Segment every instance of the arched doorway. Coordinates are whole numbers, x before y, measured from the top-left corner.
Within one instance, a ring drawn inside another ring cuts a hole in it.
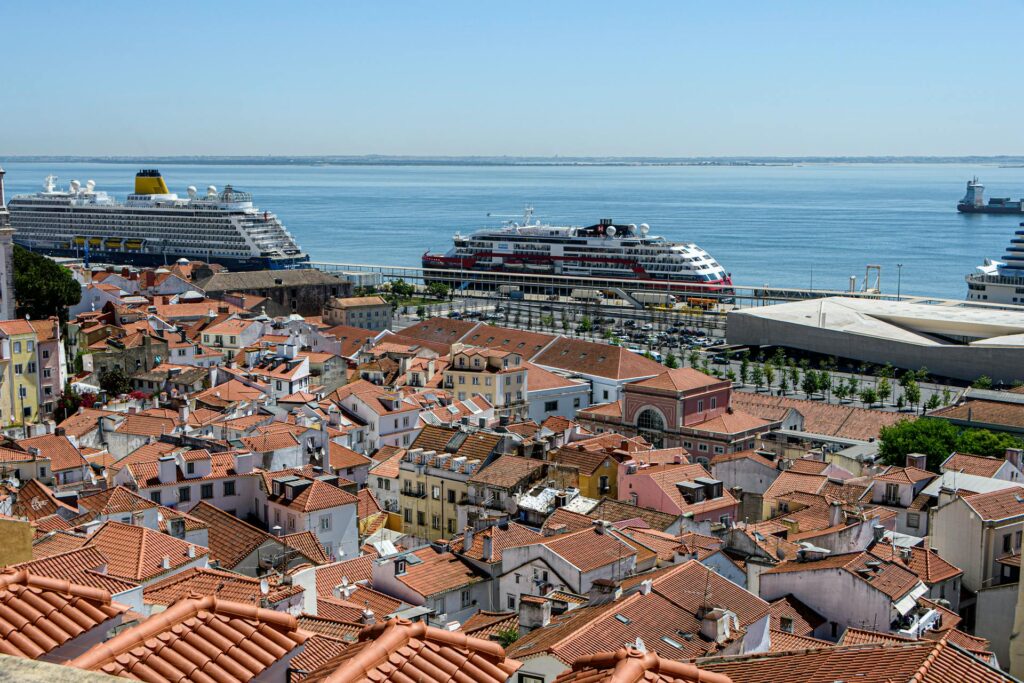
[[[653,408],[645,408],[638,414],[636,425],[639,433],[656,448],[662,448],[664,437],[665,421],[660,412]]]

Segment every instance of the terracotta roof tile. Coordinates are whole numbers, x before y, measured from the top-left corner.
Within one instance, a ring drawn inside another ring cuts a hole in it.
[[[341,639],[317,633],[305,641],[303,651],[292,659],[289,670],[289,681],[296,683],[303,681],[308,674],[341,655],[351,642]]]
[[[958,405],[946,407],[930,413],[929,416],[975,423],[1011,427],[1024,427],[1024,405],[972,398]]]
[[[37,559],[55,556],[83,547],[88,539],[84,534],[76,534],[69,531],[56,530],[50,532],[33,542],[32,551],[33,557]]]
[[[96,547],[82,547],[51,556],[40,558],[13,566],[17,570],[25,570],[32,574],[68,581],[74,584],[105,590],[113,595],[137,588],[138,584],[132,581],[116,578],[105,573],[107,562],[106,557]]]
[[[370,581],[372,577],[372,564],[377,558],[377,554],[365,554],[355,558],[318,567],[315,574],[317,596],[330,597],[334,588],[345,581],[352,583],[363,581]]]
[[[484,576],[449,552],[440,552],[431,547],[426,547],[412,552],[420,561],[416,563],[408,563],[405,573],[396,577],[401,582],[422,596],[429,597],[458,589],[483,581]]]
[[[673,525],[678,520],[677,516],[654,509],[635,505],[627,501],[622,501],[605,497],[586,515],[593,519],[600,519],[615,523],[630,520],[641,519],[651,528],[659,531],[663,531]]]
[[[519,617],[518,612],[497,612],[481,610],[464,621],[461,626],[460,630],[470,636],[486,639],[494,639],[500,632],[514,630],[518,633],[519,623]]]
[[[831,642],[804,635],[798,635],[783,631],[772,629],[770,632],[770,646],[769,651],[774,653],[778,652],[797,651],[815,648],[828,647],[832,646]]]
[[[939,583],[960,575],[963,571],[942,558],[933,550],[921,547],[901,548],[895,546],[891,543],[877,543],[870,548],[869,552],[879,558],[892,562],[901,564],[917,575],[922,582],[929,586]]]
[[[995,476],[998,471],[1006,461],[1000,458],[982,456],[966,453],[954,452],[942,464],[940,470],[944,472],[949,471],[966,473],[990,478]]]
[[[290,547],[300,552],[315,564],[324,564],[330,561],[330,560],[318,538],[312,531],[305,531],[281,536],[281,541]]]
[[[253,436],[243,437],[240,440],[245,447],[253,452],[260,453],[289,448],[299,445],[299,442],[293,434],[287,431],[273,431]]]
[[[163,567],[163,560],[167,557],[171,570],[189,563],[208,554],[208,549],[154,530],[112,521],[107,521],[88,537],[87,546],[97,547],[108,560],[107,573],[118,578],[141,582],[154,578],[169,570]]]
[[[416,681],[420,683],[446,683],[453,680],[464,680],[476,683],[505,683],[521,666],[520,662],[507,658],[503,649],[498,643],[432,627],[423,622],[413,623],[403,619],[393,619],[365,629],[359,636],[359,641],[348,648],[338,657],[328,662],[304,679],[309,683],[377,683],[388,680]]]
[[[649,389],[659,389],[674,392],[686,392],[701,389],[705,389],[724,384],[725,380],[718,379],[692,368],[679,368],[666,370],[652,378],[633,383],[632,387],[641,387]]]
[[[296,650],[310,636],[299,629],[296,617],[284,613],[207,596],[200,599],[184,599],[137,625],[121,632],[110,640],[95,646],[69,663],[73,667],[102,672],[110,675],[147,680],[153,683],[175,683],[192,680],[212,680],[221,683],[241,683],[258,677],[271,666]]]
[[[81,497],[78,502],[79,507],[98,516],[109,516],[117,514],[135,512],[158,507],[156,503],[143,498],[134,492],[122,486],[116,486],[94,494]]]
[[[368,466],[372,463],[369,458],[335,442],[331,441],[329,444],[329,463],[331,468],[335,470]]]
[[[1024,496],[1018,487],[1013,487],[986,493],[982,493],[966,496],[962,498],[984,521],[996,521],[1014,518],[1024,515]]]
[[[529,360],[537,365],[590,375],[621,380],[653,377],[665,373],[665,366],[652,360],[621,347],[575,339],[559,337],[540,353]]]
[[[174,419],[135,414],[124,415],[122,423],[115,428],[115,432],[157,437],[174,432],[178,423]]]
[[[939,475],[914,467],[890,467],[887,471],[875,477],[875,480],[900,484],[915,484],[922,481],[933,479]]]
[[[500,562],[502,558],[502,553],[506,548],[523,546],[542,541],[545,537],[525,526],[512,522],[503,528],[499,525],[495,525],[474,533],[471,546],[468,550],[464,546],[466,540],[464,535],[454,540],[450,545],[451,551],[481,562]],[[490,539],[491,549],[491,557],[484,557],[484,539]]]
[[[66,581],[32,574],[25,570],[0,573],[0,654],[37,659],[100,626],[111,627],[111,620],[127,611],[127,607],[111,601],[111,595],[105,590],[73,584]]]
[[[882,426],[889,426],[908,417],[900,413],[880,411],[823,402],[737,391],[732,393],[732,404],[737,408],[772,421],[779,419],[779,410],[794,409],[804,417],[804,431],[816,434],[862,440],[877,439]]]
[[[52,471],[57,472],[84,468],[88,463],[67,436],[59,436],[55,434],[44,435],[19,441],[19,445],[27,451],[31,448],[39,448],[41,458],[49,458]]]
[[[800,561],[791,560],[780,564],[763,572],[762,576],[773,574],[795,572],[808,572],[833,569],[842,569],[895,601],[907,595],[919,582],[918,576],[900,563],[878,560],[868,551],[851,553],[830,555],[818,560]],[[880,564],[873,566],[867,563],[876,561]]]
[[[827,620],[793,595],[787,595],[770,603],[771,621],[771,628],[778,630],[786,630],[798,636],[808,636],[816,629],[825,623]],[[783,629],[782,619],[787,620],[788,628]]]
[[[540,460],[509,455],[502,455],[468,478],[470,483],[481,484],[508,489],[512,489],[524,483],[528,483],[541,474],[546,465],[544,461]]]
[[[655,653],[638,650],[633,647],[627,647],[611,652],[606,652],[585,656],[574,662],[570,670],[562,673],[555,679],[555,683],[659,683],[734,683],[728,676],[700,670],[697,665],[660,658]]]
[[[298,495],[291,499],[286,499],[284,495],[274,496],[271,489],[266,498],[270,501],[304,513],[312,512],[349,505],[358,505],[358,500],[356,496],[338,487],[320,480],[312,480]]]
[[[208,542],[212,559],[219,561],[221,567],[231,569],[239,564],[264,543],[268,542],[279,545],[281,541],[270,534],[252,525],[205,501],[201,501],[190,510],[189,514],[205,523],[208,528]]]
[[[29,479],[23,483],[16,493],[12,508],[13,516],[22,517],[34,521],[56,513],[70,518],[77,515],[78,511],[57,499],[50,488],[35,479]]]
[[[118,415],[115,412],[97,409],[88,409],[82,408],[79,412],[68,417],[57,426],[65,430],[65,434],[71,436],[80,437],[90,432],[98,427],[98,421],[100,417],[110,415]]]
[[[359,633],[364,629],[364,624],[355,622],[348,622],[329,619],[319,616],[314,616],[307,614],[303,614],[298,617],[299,626],[302,630],[312,633],[320,634],[340,640],[351,642],[356,640]]]
[[[270,591],[264,595],[261,591],[261,580],[231,572],[207,568],[190,568],[144,588],[144,603],[169,606],[180,600],[196,595],[211,596],[222,600],[257,605],[264,599],[272,603],[277,603],[302,592],[302,587],[293,585],[281,585],[271,578],[268,582]]]
[[[891,683],[907,681],[918,683],[1010,683],[1013,679],[976,658],[942,642],[915,641],[900,644],[885,643],[823,648],[796,652],[758,654],[701,660],[699,664],[704,669],[728,675],[735,681],[746,683],[833,683],[838,680],[862,683]]]

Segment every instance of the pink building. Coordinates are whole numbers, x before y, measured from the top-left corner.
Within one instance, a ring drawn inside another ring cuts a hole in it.
[[[714,523],[728,524],[736,520],[740,502],[700,464],[690,464],[680,457],[681,463],[651,464],[637,460],[630,460],[620,464],[618,475],[618,498],[638,506],[652,508],[675,516],[688,515],[696,522],[707,521]]]
[[[29,321],[37,334],[36,348],[37,352],[39,402],[41,414],[48,414],[52,412],[61,393],[67,374],[66,361],[63,341],[60,335],[60,327],[58,318],[50,317],[46,319]]]

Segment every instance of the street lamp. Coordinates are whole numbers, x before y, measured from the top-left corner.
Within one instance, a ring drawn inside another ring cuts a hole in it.
[[[897,299],[899,302],[901,299],[901,275],[903,264],[898,262],[897,266],[898,274]]]

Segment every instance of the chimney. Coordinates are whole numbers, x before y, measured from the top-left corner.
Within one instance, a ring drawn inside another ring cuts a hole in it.
[[[914,467],[920,469],[927,469],[927,455],[919,453],[908,453],[906,457],[906,467]]]
[[[236,452],[234,455],[234,467],[236,474],[247,474],[251,473],[253,469],[252,458],[252,453],[247,451],[243,452]]]
[[[519,633],[523,635],[538,628],[542,628],[548,626],[551,620],[551,602],[543,598],[530,595],[522,595],[519,604]]]
[[[159,458],[158,463],[158,478],[159,482],[165,484],[177,481],[177,465],[174,457],[169,455]]]
[[[646,595],[650,594],[654,582],[650,579],[644,579],[640,584],[640,592],[642,595]]]
[[[375,623],[375,616],[373,612],[370,608],[368,602],[361,613],[361,623],[367,625],[371,625]]]
[[[832,501],[829,510],[829,525],[833,527],[840,525],[844,519],[842,505],[840,501]]]
[[[707,639],[717,643],[721,643],[727,640],[731,637],[731,631],[734,625],[738,626],[736,615],[729,611],[721,608],[715,608],[702,615],[701,626],[701,634]]]
[[[1011,463],[1015,467],[1020,471],[1022,464],[1022,459],[1024,459],[1024,450],[1017,448],[1006,448],[1004,455],[1005,460]]]
[[[592,584],[588,594],[589,599],[588,606],[592,606],[604,604],[611,602],[620,597],[622,592],[620,584],[610,579],[596,579]]]
[[[493,539],[491,534],[483,536],[483,560],[486,562],[491,562],[493,558]]]
[[[162,569],[167,570],[171,568],[170,560],[169,556],[165,555],[162,559],[162,564],[161,562]]]
[[[179,419],[183,424],[187,424],[190,412],[189,408],[187,404],[180,406],[179,409]]]
[[[472,526],[467,526],[464,531],[463,540],[463,552],[468,552],[472,546],[474,541],[475,532]]]
[[[196,550],[194,545],[190,544],[188,547],[187,553],[189,558],[195,558],[196,556]]]
[[[881,541],[886,531],[885,527],[876,523],[872,525],[873,539],[876,542]]]

